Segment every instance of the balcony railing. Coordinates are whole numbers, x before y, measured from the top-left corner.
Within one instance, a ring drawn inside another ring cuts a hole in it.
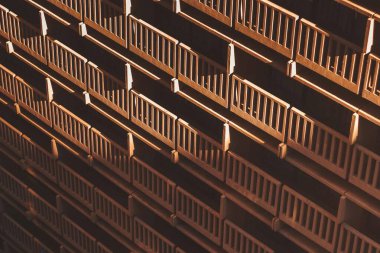
[[[131,173],[130,169],[129,160],[128,147],[122,147],[95,129],[93,127],[91,130],[91,153],[93,157],[102,163],[109,168],[115,173],[122,177],[122,178],[128,182],[131,182]]]
[[[285,135],[287,124],[287,116],[290,105],[266,91],[257,86],[245,79],[244,80],[234,75],[233,74],[232,81],[231,110],[233,112],[241,117],[279,140],[283,142],[285,139]]]
[[[67,166],[61,163],[60,164],[59,168],[59,172],[58,183],[59,187],[65,191],[79,203],[85,205],[89,210],[93,210],[94,199],[93,192],[94,186],[87,180]]]
[[[2,36],[7,39],[9,38],[8,21],[7,14],[9,11],[8,9],[1,5],[0,6],[0,36]]]
[[[189,5],[210,16],[224,23],[229,26],[232,26],[233,4],[234,0],[182,0],[182,2],[184,2]]]
[[[145,130],[152,135],[172,148],[175,149],[176,124],[177,116],[173,114],[167,110],[143,95],[136,92],[132,90],[130,93],[130,98],[131,121]]]
[[[60,214],[59,214],[57,209],[45,200],[42,198],[36,193],[30,189],[29,188],[30,206],[30,211],[35,215],[37,215],[38,219],[45,224],[58,233],[60,233],[61,229],[61,222],[60,224],[61,219]]]
[[[73,245],[81,252],[96,252],[96,240],[91,235],[78,225],[64,215],[62,217],[62,234],[63,238],[70,242]]]
[[[82,14],[81,16],[82,4],[82,0],[46,0],[55,5],[64,11],[78,19],[81,20]]]
[[[23,147],[24,141],[22,137],[23,134],[2,118],[0,118],[0,142],[6,147],[14,152],[20,157],[23,155]]]
[[[4,66],[0,64],[0,90],[3,94],[9,98],[14,102],[16,102],[16,88],[15,79],[16,75]]]
[[[126,16],[123,12],[123,8],[107,0],[83,0],[83,18],[85,23],[94,29],[115,41],[123,46],[127,45],[126,44]]]
[[[99,242],[97,244],[97,251],[95,252],[100,253],[112,253],[114,252],[109,249],[104,245]]]
[[[10,173],[4,168],[0,166],[0,187],[2,191],[3,192],[7,193],[10,197],[24,207],[27,208],[29,207],[29,198],[28,187],[22,182]]]
[[[372,54],[369,54],[367,62],[366,72],[364,84],[364,87],[362,95],[363,97],[379,106],[380,106],[380,77],[379,73],[380,65],[380,58]]]
[[[23,135],[23,156],[26,161],[34,168],[43,175],[50,180],[55,183],[57,182],[57,166],[55,157],[51,153],[47,151],[39,145],[31,140],[27,136]]]
[[[338,225],[336,219],[333,215],[326,211],[297,192],[287,186],[282,186],[282,192],[280,209],[280,213],[279,215],[280,219],[299,232],[303,234],[330,252],[332,252],[336,238]]]
[[[51,127],[52,126],[51,103],[47,100],[47,96],[41,92],[35,89],[20,78],[16,76],[15,82],[17,89],[17,101],[20,106],[25,109],[30,113],[46,124]]]
[[[187,192],[180,187],[177,187],[176,194],[176,216],[187,223],[212,241],[218,245],[220,245],[222,238],[222,221],[219,213],[212,209],[207,205],[196,198],[192,195]]]
[[[174,207],[175,195],[175,183],[170,180],[142,161],[134,156],[132,159],[133,177],[133,185],[138,189],[164,207],[170,211],[174,213],[175,205]]]
[[[47,43],[48,61],[48,66],[55,71],[64,77],[68,79],[82,89],[86,91],[86,83],[85,85],[86,77],[86,65],[87,59],[82,56],[60,42],[52,39],[48,37],[46,39]]]
[[[228,108],[229,84],[229,76],[227,75],[226,68],[206,57],[194,51],[189,47],[182,43],[180,43],[178,47],[178,79],[188,85],[192,88],[225,107]]]
[[[224,155],[225,153],[221,144],[207,136],[207,135],[193,128],[186,122],[181,119],[177,119],[177,151],[192,161],[200,166],[208,172],[223,181],[225,172],[224,169]]]
[[[304,113],[293,107],[290,114],[287,145],[292,148],[305,155],[309,158],[320,164],[332,172],[345,179],[347,178],[351,150],[348,138],[308,116]]]
[[[52,253],[57,253],[51,250],[39,240],[36,238],[34,238],[35,246],[35,252]]]
[[[147,252],[171,253],[175,253],[175,246],[174,244],[144,222],[140,219],[134,216],[134,240],[137,245]]]
[[[226,183],[232,188],[262,207],[273,215],[277,215],[280,198],[280,192],[281,182],[277,180],[259,168],[233,153],[228,150],[227,155]]]
[[[237,0],[236,14],[235,29],[265,45],[282,54],[289,58],[292,58],[294,45],[295,41],[296,25],[299,16],[267,0]]]
[[[101,69],[92,62],[87,62],[86,66],[87,68],[87,85],[89,94],[93,96],[114,110],[122,115],[127,118],[129,117],[128,108],[128,91],[125,83],[118,79],[113,76],[107,72]]]
[[[109,196],[100,190],[95,187],[94,197],[95,201],[94,202],[94,210],[96,215],[107,223],[110,227],[115,229],[119,231],[123,235],[131,239],[132,239],[132,217],[130,213],[127,208],[121,205]]]
[[[46,49],[46,44],[45,37],[41,35],[39,30],[31,24],[24,20],[20,18],[15,14],[11,12],[8,12],[8,25],[10,38],[13,43],[18,46],[29,54],[46,64],[46,57],[45,53]]]
[[[176,70],[177,66],[176,60],[177,58],[176,53],[178,41],[149,24],[142,20],[129,15],[129,41],[128,46],[131,51],[169,74],[174,77],[176,76]]]
[[[276,252],[270,248],[247,232],[242,229],[230,221],[225,219],[224,224],[224,230],[223,249],[228,252],[241,253],[251,252],[270,253]]]
[[[357,94],[359,93],[364,63],[364,53],[361,53],[361,49],[355,45],[326,31],[319,28],[314,24],[304,19],[301,19],[299,28],[296,61],[345,88]]]
[[[33,234],[25,229],[21,224],[12,218],[7,214],[3,213],[0,218],[2,231],[6,237],[7,236],[9,238],[26,252],[33,252],[35,245]]]
[[[91,126],[62,106],[57,104],[54,102],[52,103],[53,121],[53,128],[58,132],[64,136],[86,152],[86,153],[90,154],[90,130]]]
[[[339,241],[338,247],[336,252],[339,253],[376,253],[380,252],[380,244],[355,229],[347,224],[344,223],[341,225]]]
[[[373,152],[357,144],[354,147],[352,157],[350,170],[349,181],[353,184],[375,197],[375,198],[380,199],[380,155],[376,154]]]

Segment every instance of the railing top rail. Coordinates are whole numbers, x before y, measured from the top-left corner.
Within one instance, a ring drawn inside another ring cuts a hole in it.
[[[92,126],[74,114],[72,112],[61,105],[58,104],[53,101],[52,103],[53,105],[54,106],[58,108],[66,113],[71,117],[75,119],[77,121],[83,125],[88,129],[92,128],[90,127]]]
[[[16,76],[16,80],[23,84],[27,89],[32,90],[32,92],[37,94],[38,96],[43,97],[47,99],[47,95],[34,87],[30,85],[21,78],[22,77]]]
[[[281,181],[278,180],[265,171],[245,159],[230,151],[227,151],[228,155],[241,162],[242,163],[244,163],[246,167],[249,167],[253,169],[259,174],[265,176],[266,179],[277,185],[281,185],[282,184]]]
[[[121,150],[125,152],[128,152],[126,148],[121,146],[121,145],[118,144],[108,137],[103,134],[101,133],[103,132],[101,132],[95,128],[91,128],[92,133],[93,132],[102,138],[103,138],[112,143],[112,145],[116,146],[116,148]]]
[[[365,241],[369,242],[369,243],[375,247],[380,249],[380,243],[365,235],[363,233],[351,226],[346,223],[343,223],[342,226],[346,229],[355,234],[359,236],[365,236]]]
[[[318,209],[318,211],[329,218],[334,221],[338,219],[332,214],[326,210],[321,207],[317,204],[306,197],[304,196],[300,193],[286,185],[283,185],[283,190],[288,192],[294,196],[295,196],[300,199],[302,200],[300,201],[306,202],[304,203],[311,206],[314,208]]]
[[[286,102],[274,95],[265,90],[254,84],[248,80],[247,79],[243,79],[236,75],[233,75],[233,78],[236,79],[241,82],[249,86],[263,94],[271,98],[276,100],[277,104],[278,103],[287,109],[291,108],[290,107],[290,104]]]
[[[204,133],[194,128],[188,123],[182,119],[180,118],[177,119],[178,123],[185,126],[191,130],[193,132],[198,135],[202,138],[215,145],[215,146],[219,146],[217,147],[222,148],[222,144],[210,137]]]
[[[112,75],[112,74],[101,68],[99,68],[99,66],[94,63],[90,61],[87,61],[88,66],[89,65],[98,71],[103,73],[107,78],[111,79],[120,86],[122,86],[120,87],[126,86],[123,81],[122,81],[116,77]]]
[[[83,56],[78,53],[69,47],[59,41],[55,39],[53,39],[48,36],[47,37],[48,41],[50,41],[55,44],[63,48],[67,51],[68,51],[80,59],[86,62],[87,62],[87,59]]]
[[[362,50],[359,46],[337,35],[325,29],[322,29],[317,26],[318,25],[314,23],[303,18],[301,20],[301,24],[305,24],[313,29],[318,31],[320,33],[324,34],[325,36],[335,40],[342,44],[346,45],[350,48],[354,50],[354,51],[361,52]]]
[[[135,216],[134,219],[136,223],[140,223],[145,229],[149,230],[155,234],[155,236],[159,237],[162,240],[166,243],[170,245],[170,247],[175,247],[175,244],[166,238],[162,235],[156,230],[149,225],[141,219]]]
[[[0,65],[0,69],[6,72],[13,77],[16,77],[16,74],[3,65],[1,63]]]
[[[321,122],[309,116],[305,113],[294,107],[292,107],[291,110],[291,112],[295,112],[297,114],[301,116],[305,119],[309,121],[312,121],[314,125],[316,125],[321,128],[333,134],[338,137],[347,141],[348,141],[348,137],[335,130]]]
[[[25,25],[29,28],[33,30],[34,32],[39,33],[40,33],[40,30],[31,23],[27,21],[21,17],[17,14],[11,11],[9,11],[8,14],[12,16],[12,17],[17,19],[19,21],[23,23],[23,25]]]
[[[0,118],[0,123],[4,124],[5,125],[9,128],[13,130],[12,131],[16,132],[17,134],[21,136],[24,135],[24,134],[8,122],[1,117]]]
[[[177,119],[177,116],[169,111],[165,108],[161,106],[147,97],[141,93],[136,92],[138,91],[132,90],[131,91],[132,93],[137,96],[151,104],[158,109],[171,117],[175,119]]]
[[[142,165],[150,170],[153,174],[157,175],[161,178],[164,179],[166,183],[171,185],[174,186],[175,186],[175,183],[171,180],[165,176],[161,173],[160,173],[155,169],[146,163],[135,156],[133,156],[133,160],[135,160]]]
[[[210,212],[212,214],[218,217],[220,216],[218,211],[215,210],[205,203],[204,202],[200,200],[192,194],[182,188],[183,187],[177,186],[177,192],[181,192],[180,193],[188,196],[192,198],[192,202],[193,201],[200,205],[206,210]]]
[[[268,0],[260,0],[258,1],[264,3],[273,8],[289,16],[290,16],[296,20],[299,18],[299,15],[288,10]]]
[[[130,211],[128,206],[125,206],[120,203],[113,198],[97,187],[94,187],[94,193],[98,193],[102,195],[104,195],[108,197],[108,201],[113,202],[111,203],[124,211],[128,214],[130,214]],[[96,199],[95,197],[95,202],[97,202]]]
[[[162,35],[168,39],[169,39],[173,42],[177,44],[178,42],[178,40],[165,33],[153,26],[141,19],[139,19],[133,16],[134,15],[129,15],[129,17],[133,20],[138,22],[150,29],[159,34]]]
[[[4,6],[0,4],[0,9],[6,12],[9,12],[9,9]]]
[[[200,57],[198,58],[204,59],[209,62],[216,66],[216,67],[220,69],[225,70],[226,68],[217,62],[202,54],[194,50],[189,46],[181,42],[180,41],[179,46],[198,55]]]
[[[370,53],[369,56],[369,58],[373,59],[379,62],[380,62],[380,56],[378,56],[372,53]]]

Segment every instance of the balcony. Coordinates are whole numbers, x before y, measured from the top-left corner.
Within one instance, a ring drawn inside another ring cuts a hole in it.
[[[304,113],[293,107],[290,112],[288,136],[287,142],[288,146],[323,166],[330,171],[344,179],[346,179],[348,175],[349,160],[350,158],[351,150],[348,138],[308,116]]]
[[[70,219],[64,215],[62,217],[62,237],[68,241],[78,249],[79,251],[84,252],[96,252],[96,239],[93,237],[87,232],[82,228]]]
[[[29,194],[27,185],[22,182],[10,173],[4,168],[0,166],[0,186],[1,190],[10,196],[7,197],[9,197],[25,208],[29,208]]]
[[[366,99],[379,106],[380,106],[380,81],[379,74],[380,62],[380,58],[372,54],[369,54],[367,62],[365,79],[364,84],[364,86],[362,96]]]
[[[33,26],[33,25],[22,19],[12,12],[8,12],[8,25],[10,40],[16,45],[40,61],[46,64],[46,45],[45,36],[41,35],[39,29]]]
[[[54,102],[52,103],[53,121],[53,128],[69,140],[82,149],[88,154],[90,154],[90,130],[91,126],[62,106],[57,104]]]
[[[126,27],[126,15],[124,14],[123,7],[120,7],[111,1],[105,0],[82,0],[83,10],[83,15],[84,23],[123,46],[126,46],[126,36],[127,32]]]
[[[287,124],[287,116],[290,105],[266,91],[257,86],[245,79],[242,79],[234,74],[232,80],[231,111],[252,124],[284,143]]]
[[[177,47],[178,41],[175,39],[164,33],[153,26],[140,19],[138,19],[131,15],[129,15],[129,36],[128,49],[132,52],[174,77],[176,76],[177,66],[177,52]]]
[[[75,84],[83,90],[86,90],[86,65],[87,59],[68,47],[57,40],[54,40],[48,37],[46,38],[48,57],[48,66],[55,71]]]
[[[94,200],[94,188],[93,184],[74,171],[69,167],[63,164],[64,163],[59,163],[59,169],[58,184],[60,188],[66,192],[78,202],[78,204],[85,206],[88,210],[93,210]]]
[[[171,253],[175,253],[175,244],[168,240],[140,219],[134,216],[134,242],[141,248],[146,252],[150,252]]]
[[[208,238],[216,244],[220,246],[222,239],[222,219],[220,213],[212,209],[206,204],[202,202],[195,197],[184,190],[180,187],[176,187],[176,216],[188,224]]]
[[[1,5],[0,6],[0,36],[5,37],[3,38],[9,39],[8,22],[7,14],[9,11],[8,9]]]
[[[304,19],[301,19],[299,28],[297,49],[296,56],[296,61],[311,70],[316,72],[343,87],[357,94],[359,93],[363,71],[364,59],[364,53],[361,53],[362,50],[357,46],[333,34],[319,28],[314,24]]]
[[[57,182],[58,174],[58,167],[56,163],[56,159],[53,154],[49,152],[36,143],[29,138],[23,134],[23,156],[26,161],[43,175],[51,181],[55,183]]]
[[[181,0],[181,2],[183,2],[195,8],[204,13],[225,24],[229,26],[232,26],[233,18],[232,20],[233,14],[233,6],[234,0],[206,0],[208,1],[200,0]]]
[[[223,249],[230,253],[239,253],[252,252],[271,253],[276,252],[270,248],[239,227],[229,220],[224,220],[224,230]]]
[[[296,28],[298,17],[299,16],[267,0],[237,0],[235,27],[236,30],[257,41],[269,47],[287,57],[291,59],[293,55],[296,34]]]
[[[133,170],[133,184],[136,188],[173,213],[175,209],[175,183],[160,173],[155,169],[150,166],[134,156],[132,159],[131,166]]]
[[[58,233],[60,233],[61,225],[60,220],[61,222],[61,217],[56,207],[53,206],[36,193],[33,190],[29,189],[30,206],[30,210],[33,215],[37,216],[38,220],[39,220],[49,227],[49,228]]]
[[[227,69],[216,62],[194,51],[189,47],[182,43],[178,44],[178,78],[179,80],[210,99],[223,106],[228,108],[229,86],[229,76],[227,73]]]
[[[262,207],[273,215],[277,215],[280,198],[281,182],[277,180],[262,170],[230,151],[227,152],[226,171],[226,182],[229,186],[243,195],[250,200]]]
[[[89,94],[93,96],[97,99],[105,104],[109,107],[125,117],[125,118],[129,118],[128,104],[129,98],[128,93],[128,89],[125,83],[110,74],[104,70],[99,68],[98,66],[91,62],[87,62],[86,66],[87,76],[86,82]]]
[[[21,107],[25,109],[30,113],[46,124],[51,127],[52,125],[51,105],[48,100],[47,95],[35,89],[19,77],[15,77],[15,83],[17,91],[17,102]]]
[[[110,169],[116,174],[123,178],[127,182],[131,182],[131,170],[129,162],[130,155],[126,144],[126,147],[122,147],[109,138],[105,136],[100,132],[93,127],[91,130],[91,153],[92,157],[96,159]]]
[[[22,137],[23,133],[18,130],[11,125],[2,118],[0,118],[0,139],[1,143],[11,150],[20,157],[22,157],[23,145],[23,139]]]
[[[16,95],[17,97],[15,79],[16,75],[4,66],[0,64],[0,89],[1,93],[2,93],[9,98],[14,102],[16,102]]]
[[[135,124],[142,128],[149,133],[175,150],[176,124],[177,116],[167,110],[148,98],[141,94],[133,90],[130,93],[130,99],[131,121]]]
[[[287,186],[283,186],[282,191],[280,210],[279,218],[293,228],[330,252],[333,251],[338,232],[337,231],[338,227],[337,218],[319,206],[292,189]]]
[[[336,253],[365,253],[380,252],[380,244],[358,231],[354,228],[347,224],[343,223],[341,226],[338,247]]]
[[[12,240],[17,246],[21,248],[26,252],[34,251],[35,249],[35,239],[32,233],[24,228],[24,227],[11,217],[8,214],[4,213],[0,216],[1,223],[0,228],[2,228],[1,230],[4,234],[6,236]]]
[[[377,154],[365,148],[358,144],[356,144],[353,149],[350,171],[349,177],[349,181],[356,186],[374,197],[380,200],[380,156]]]
[[[80,20],[81,20],[82,14],[81,15],[82,4],[82,0],[46,0],[49,2],[53,4],[63,10],[67,13]]]
[[[116,229],[118,231],[124,236],[132,240],[132,216],[129,210],[124,206],[118,203],[113,199],[99,189],[95,188],[94,193],[94,211],[96,215],[99,219],[103,220],[105,225],[112,229]]]
[[[224,181],[225,173],[224,163],[225,161],[224,157],[225,153],[221,144],[207,136],[207,135],[191,127],[188,123],[181,119],[177,119],[177,151],[204,169],[209,173],[213,175],[220,180]]]

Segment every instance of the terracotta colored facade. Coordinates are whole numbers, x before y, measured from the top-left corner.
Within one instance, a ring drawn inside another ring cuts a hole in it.
[[[57,0],[1,0],[0,8],[0,252],[105,253],[115,252],[200,253],[204,252],[259,253],[380,253],[380,4],[369,0]]]

